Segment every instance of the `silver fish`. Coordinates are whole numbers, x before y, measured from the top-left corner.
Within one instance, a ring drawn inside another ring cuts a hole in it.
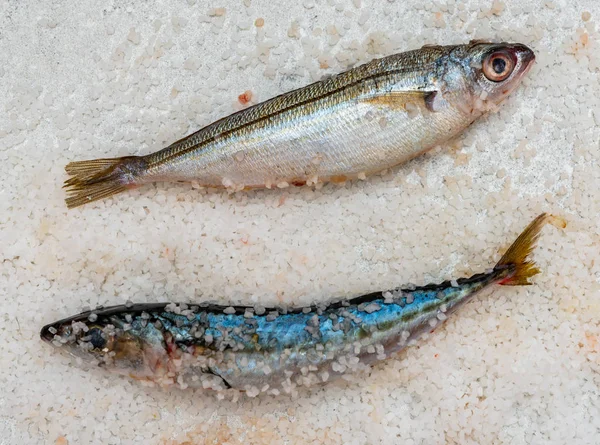
[[[178,384],[182,387],[243,390],[252,397],[262,392],[272,394],[293,393],[297,387],[323,383],[341,376],[346,372],[361,370],[417,341],[423,334],[431,331],[478,292],[496,283],[504,285],[525,285],[540,271],[528,258],[545,223],[552,220],[563,222],[550,215],[542,214],[529,225],[492,269],[471,277],[418,287],[402,288],[368,294],[353,299],[292,310],[270,309],[255,307],[173,304],[138,304],[95,309],[45,326],[41,331],[41,339],[93,366],[101,366],[107,370],[164,386]]]
[[[68,196],[65,203],[70,208],[110,196],[130,188],[158,181],[193,181],[202,186],[227,188],[231,190],[311,184],[328,181],[339,182],[366,176],[407,161],[456,135],[489,110],[494,109],[518,86],[536,58],[532,50],[521,44],[475,42],[464,45],[448,46],[431,46],[375,60],[337,75],[276,97],[221,119],[159,151],[148,155],[72,162],[65,167],[70,177],[65,183]]]

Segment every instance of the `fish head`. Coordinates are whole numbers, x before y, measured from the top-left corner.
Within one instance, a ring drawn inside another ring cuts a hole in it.
[[[474,41],[467,45],[460,45],[453,48],[446,60],[443,78],[444,84],[455,96],[460,98],[462,108],[475,115],[479,115],[496,108],[503,101],[517,88],[531,68],[535,60],[535,53],[525,45],[517,43],[494,43],[479,41]]]
[[[86,312],[44,326],[40,333],[41,339],[73,357],[80,363],[92,367],[98,366],[113,372],[142,380],[155,380],[158,375],[166,373],[169,361],[162,331],[156,328],[153,323],[149,323],[130,313],[128,318],[116,309],[121,307],[117,307]]]
[[[469,50],[471,60],[470,65],[474,82],[474,94],[498,105],[514,91],[531,68],[535,60],[535,55],[533,51],[523,44],[501,43],[496,44],[475,42]]]

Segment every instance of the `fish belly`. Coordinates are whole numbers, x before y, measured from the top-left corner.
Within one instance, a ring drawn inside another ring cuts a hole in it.
[[[149,181],[162,180],[196,181],[205,186],[244,188],[260,187],[284,183],[299,184],[310,182],[351,179],[380,171],[407,161],[458,133],[470,124],[470,120],[457,110],[449,106],[439,111],[430,111],[422,100],[417,99],[407,107],[405,101],[396,104],[371,100],[356,100],[343,102],[332,106],[313,106],[308,110],[302,108],[290,111],[219,137],[200,148],[183,154],[165,164]]]

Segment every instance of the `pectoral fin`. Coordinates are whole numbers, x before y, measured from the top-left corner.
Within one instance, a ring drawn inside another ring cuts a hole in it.
[[[424,108],[431,112],[435,112],[445,107],[447,103],[442,97],[441,93],[437,91],[431,91],[427,92],[421,91],[408,91],[406,92],[392,92],[365,99],[365,102],[375,106],[395,109],[410,112],[415,110]]]

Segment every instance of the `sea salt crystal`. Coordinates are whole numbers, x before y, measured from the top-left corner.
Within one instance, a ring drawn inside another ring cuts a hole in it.
[[[301,38],[300,29],[297,21],[292,21],[287,33],[288,37],[293,38]]]
[[[315,165],[319,165],[323,160],[324,158],[323,154],[317,154],[311,159],[311,163]]]
[[[358,21],[358,25],[361,26],[365,25],[365,24],[369,19],[371,14],[370,13],[366,8],[360,15]]]
[[[131,28],[129,33],[127,37],[128,41],[129,41],[135,45],[137,45],[139,44],[141,40],[141,36],[140,34],[136,32],[135,28]]]
[[[492,4],[491,11],[494,15],[499,15],[504,11],[505,7],[505,3],[499,0],[494,0]]]
[[[260,392],[260,391],[257,387],[253,386],[251,387],[247,387],[246,390],[246,394],[247,396],[252,398],[257,396]]]
[[[78,334],[81,332],[88,332],[89,328],[88,327],[85,323],[81,322],[72,322],[71,326],[73,331],[73,334]]]
[[[221,7],[217,8],[213,8],[213,9],[209,11],[209,16],[214,17],[221,17],[225,15],[226,13],[226,9]]]
[[[370,314],[371,313],[378,311],[382,308],[381,307],[379,304],[375,303],[370,303],[364,307],[364,311]]]

